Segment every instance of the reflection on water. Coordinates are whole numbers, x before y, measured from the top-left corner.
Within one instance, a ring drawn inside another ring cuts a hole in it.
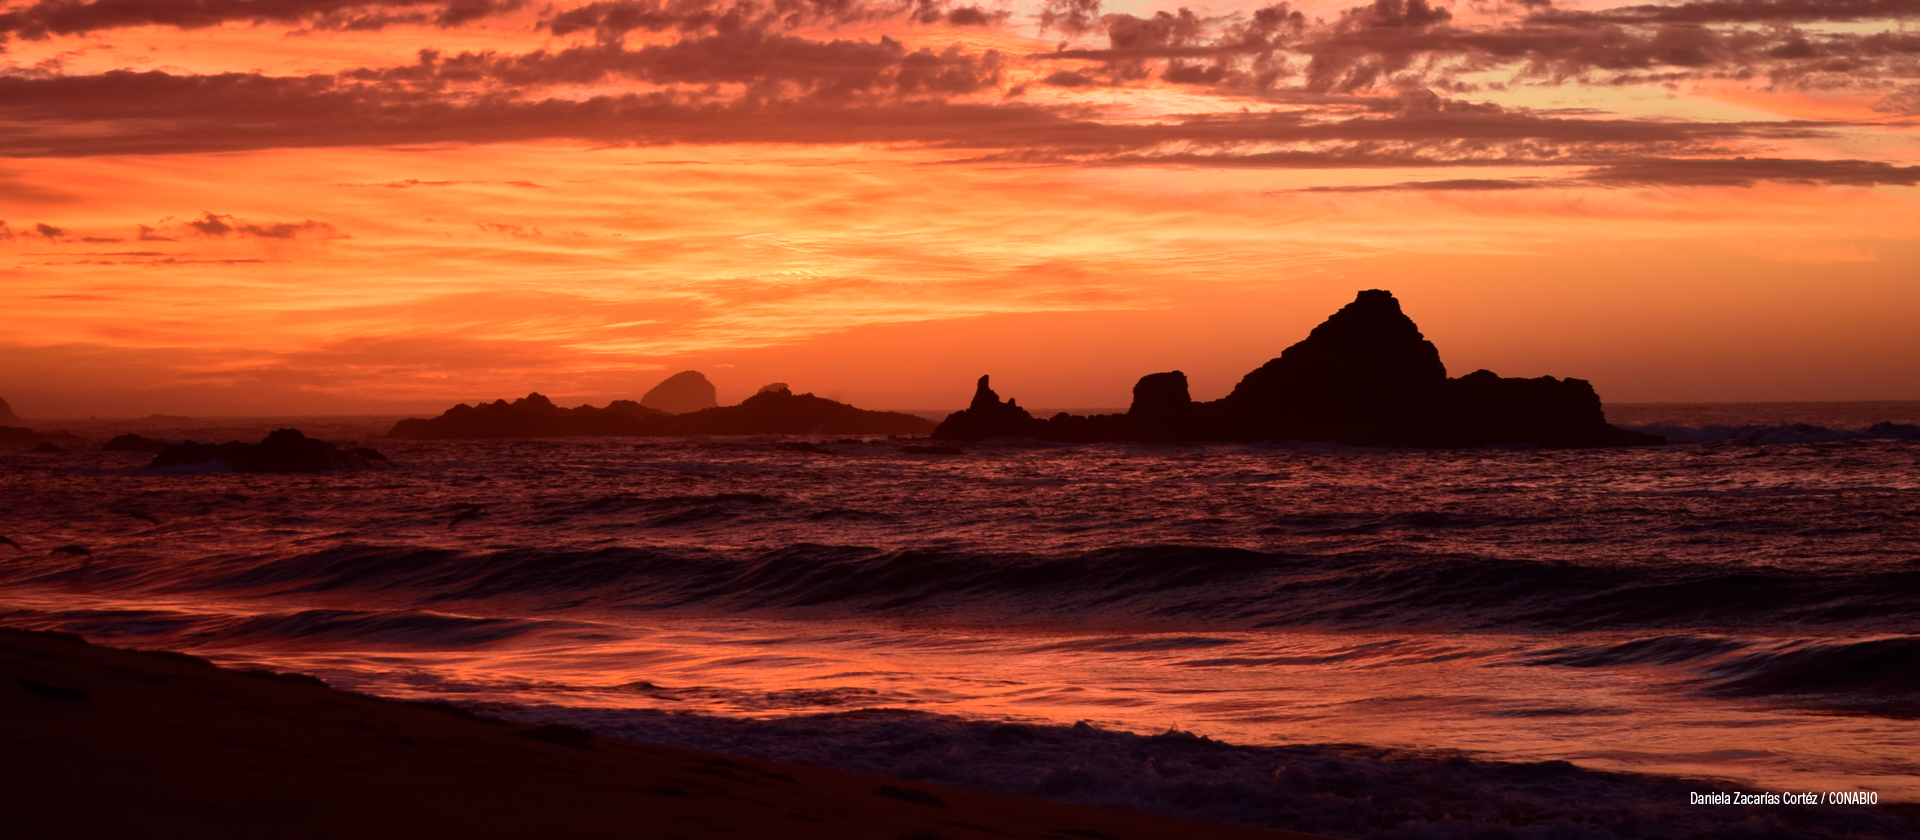
[[[1242,744],[1337,743],[1467,750],[1492,758],[1729,778],[1776,789],[1876,789],[1884,800],[1920,800],[1920,523],[1920,446],[1895,442],[1603,452],[1396,452],[1313,447],[972,447],[961,457],[911,455],[889,440],[815,441],[833,454],[795,452],[762,440],[413,442],[374,441],[402,470],[322,476],[139,476],[140,455],[0,456],[7,507],[0,531],[24,546],[0,570],[0,620],[314,673],[352,690],[594,715],[649,709],[756,718],[876,707],[1155,733],[1174,728]],[[346,423],[324,432],[343,439],[375,430]],[[50,553],[76,543],[91,555]]]

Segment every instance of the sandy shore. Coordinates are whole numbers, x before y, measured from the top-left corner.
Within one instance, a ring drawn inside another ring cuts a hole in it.
[[[564,727],[536,727],[335,691],[310,678],[231,671],[183,655],[111,649],[60,636],[0,628],[0,790],[4,790],[6,835],[25,838],[220,837],[273,838],[712,838],[1053,838],[1057,840],[1187,838],[1266,840],[1309,837],[992,794],[596,737]]]

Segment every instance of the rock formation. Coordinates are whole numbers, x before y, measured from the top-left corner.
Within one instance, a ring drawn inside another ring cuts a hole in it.
[[[1020,407],[1011,399],[1003,403],[990,387],[988,375],[983,375],[978,380],[975,394],[968,409],[953,414],[940,424],[933,437],[975,441],[993,438],[1038,438],[1047,436],[1046,423]]]
[[[904,413],[865,410],[807,393],[795,395],[781,382],[763,389],[737,406],[719,407],[667,418],[660,423],[660,434],[675,435],[817,434],[830,435],[923,435],[931,432],[934,424],[924,418]]]
[[[509,403],[505,399],[473,406],[462,403],[431,419],[405,419],[398,421],[389,433],[389,437],[415,439],[468,439],[549,437],[595,435],[642,435],[652,433],[650,422],[668,417],[667,413],[627,400],[616,400],[603,409],[585,405],[570,409],[559,407],[537,392]]]
[[[602,409],[585,405],[571,409],[561,408],[537,393],[511,403],[502,400],[477,406],[457,405],[435,419],[401,419],[389,433],[390,437],[417,439],[527,438],[595,435],[614,436],[672,436],[774,434],[928,434],[935,424],[914,415],[865,410],[809,394],[796,395],[778,382],[736,406],[714,407],[682,414],[670,414],[621,399]]]
[[[101,447],[102,451],[151,452],[163,451],[171,444],[132,433],[125,433],[111,439]]]
[[[222,444],[191,442],[169,446],[159,452],[146,469],[221,461],[242,473],[314,473],[376,469],[391,466],[386,457],[374,450],[365,448],[343,450],[329,442],[311,438],[294,429],[278,429],[257,444],[247,444],[236,441]]]
[[[57,441],[74,445],[79,441],[77,437],[65,431],[51,432],[39,432],[25,426],[26,421],[14,414],[10,406],[4,399],[0,399],[0,443],[37,443]]]
[[[671,376],[644,394],[639,402],[641,406],[671,414],[688,413],[718,406],[716,389],[700,372],[689,370]]]
[[[1083,442],[1109,440],[1178,441],[1334,441],[1347,444],[1455,448],[1500,444],[1531,444],[1561,447],[1660,445],[1664,438],[1619,429],[1606,423],[1599,398],[1586,380],[1545,377],[1526,379],[1504,378],[1483,370],[1450,380],[1438,353],[1388,291],[1367,290],[1273,360],[1246,375],[1226,398],[1206,404],[1191,401],[1183,372],[1149,374],[1138,382],[1128,414],[1078,417],[1061,414],[1043,421],[997,399],[982,377],[972,405],[942,422],[933,437],[960,440],[1014,437]]]

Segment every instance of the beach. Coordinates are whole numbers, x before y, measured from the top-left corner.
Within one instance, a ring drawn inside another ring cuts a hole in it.
[[[307,676],[226,670],[181,654],[128,651],[89,645],[75,638],[0,629],[0,732],[7,749],[0,779],[6,790],[8,835],[23,838],[453,837],[684,838],[717,836],[819,838],[985,837],[1306,840],[1309,835],[1248,829],[1005,796],[596,737],[569,728],[542,728],[336,691]]]

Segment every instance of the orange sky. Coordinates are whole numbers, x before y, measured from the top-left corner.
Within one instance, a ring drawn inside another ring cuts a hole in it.
[[[1189,6],[1061,0],[981,6],[946,2],[611,0],[588,4],[402,0],[16,0],[0,9],[0,394],[25,416],[419,411],[539,390],[573,402],[636,396],[670,373],[700,368],[734,401],[770,380],[870,407],[957,407],[981,372],[1027,406],[1122,407],[1138,375],[1178,367],[1211,399],[1366,287],[1393,289],[1452,371],[1588,377],[1607,400],[1920,399],[1920,32],[1920,3],[1790,0],[1651,5],[1347,3]]]

